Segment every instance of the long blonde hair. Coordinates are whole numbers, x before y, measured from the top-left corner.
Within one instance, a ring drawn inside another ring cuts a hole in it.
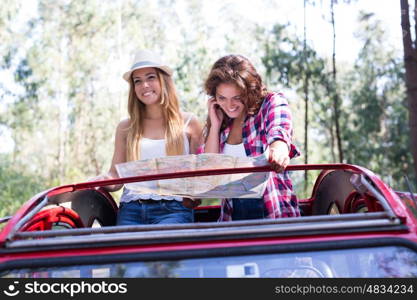
[[[167,155],[179,155],[184,154],[184,138],[183,131],[184,123],[179,108],[179,102],[174,83],[173,82],[172,77],[156,68],[155,68],[161,88],[161,96],[160,103],[162,108],[165,130],[165,138],[166,144],[165,149]],[[127,161],[137,160],[140,159],[140,153],[139,148],[140,140],[143,135],[143,120],[145,116],[145,105],[138,99],[136,95],[132,78],[128,81],[130,85],[128,103],[128,111],[130,118],[130,126],[128,127],[127,140]]]

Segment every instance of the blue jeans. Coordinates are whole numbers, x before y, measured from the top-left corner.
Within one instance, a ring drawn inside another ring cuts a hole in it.
[[[259,219],[263,219],[267,214],[263,199],[253,198],[232,198],[233,208],[232,216],[232,220],[238,220]]]
[[[181,202],[174,200],[160,200],[158,201],[145,201],[141,202],[139,201],[121,202],[117,218],[117,225],[132,225],[155,224],[189,223],[193,223],[193,210],[183,206]]]

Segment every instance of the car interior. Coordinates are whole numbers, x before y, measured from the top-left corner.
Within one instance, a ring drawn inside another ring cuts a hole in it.
[[[48,205],[43,208],[26,224],[22,227],[21,231],[29,231],[46,230],[59,227],[70,228],[86,228],[112,226],[116,225],[116,218],[118,206],[111,195],[102,188],[70,191],[54,195],[49,198]],[[302,216],[312,216],[384,211],[383,207],[373,194],[354,183],[355,172],[344,170],[323,170],[318,177],[312,190],[311,197],[299,199],[299,203]],[[194,209],[194,215],[195,223],[208,222],[216,222],[220,214],[220,205],[202,205]]]

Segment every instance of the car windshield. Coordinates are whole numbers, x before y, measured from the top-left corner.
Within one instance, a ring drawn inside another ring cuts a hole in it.
[[[279,253],[244,255],[237,256],[193,258],[172,260],[142,261],[134,261],[119,263],[80,265],[65,267],[54,267],[13,270],[3,273],[1,277],[110,277],[114,278],[147,277],[182,277],[205,278],[244,277],[273,277],[277,278],[284,277],[334,278],[339,277],[353,278],[362,277],[417,277],[417,253],[409,248],[398,246],[388,246],[384,247],[371,247],[367,248],[301,252],[291,253]]]

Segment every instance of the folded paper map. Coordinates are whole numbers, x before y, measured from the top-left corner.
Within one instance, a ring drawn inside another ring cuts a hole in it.
[[[171,195],[194,198],[262,198],[266,186],[266,182],[269,176],[269,172],[259,172],[255,173],[248,173],[204,176],[181,178],[159,180],[142,182],[129,183],[125,185],[127,188],[137,192],[146,194]],[[220,154],[210,154],[171,156],[152,159],[141,160],[117,164],[116,168],[120,178],[147,175],[160,174],[199,170],[263,166],[269,164],[265,154],[255,157],[247,157],[243,158]]]

